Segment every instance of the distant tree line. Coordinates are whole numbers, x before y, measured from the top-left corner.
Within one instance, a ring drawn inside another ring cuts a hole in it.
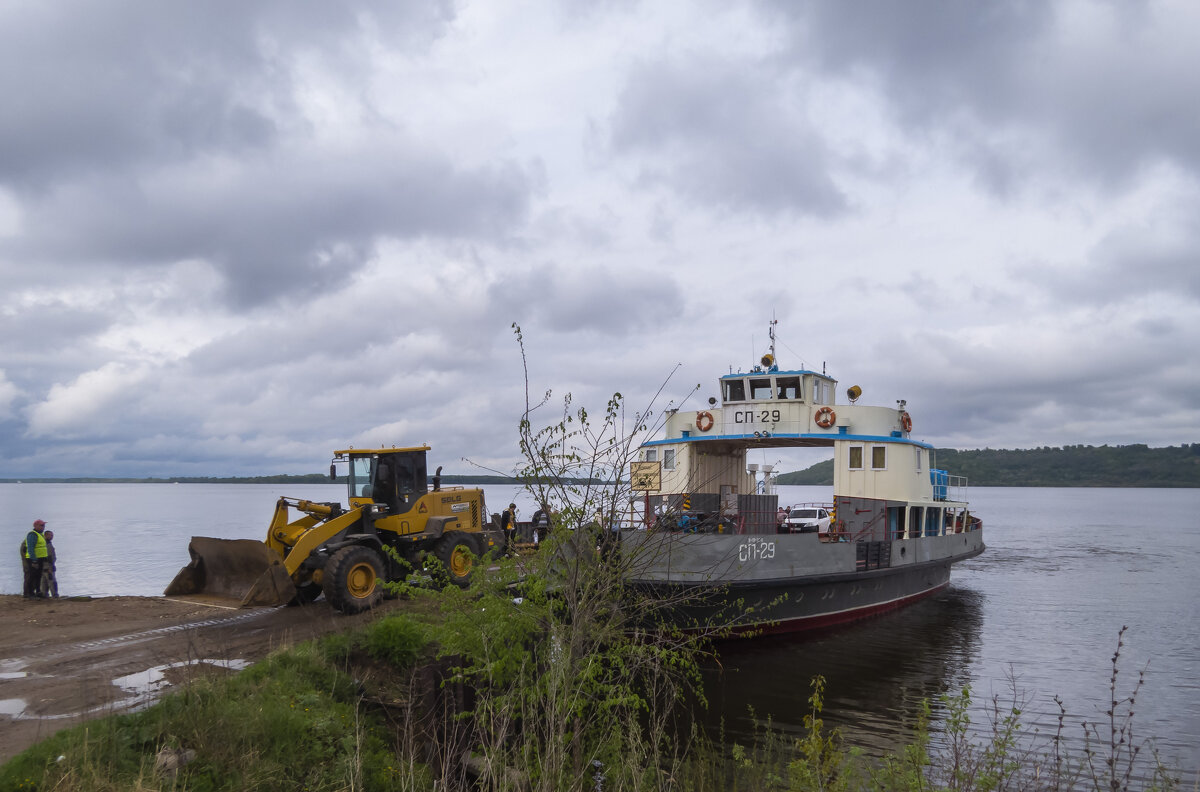
[[[248,477],[200,477],[196,476],[135,478],[127,477],[33,477],[0,479],[0,483],[107,483],[192,484],[198,483],[211,484],[238,483],[253,484],[312,484],[345,482],[345,477],[340,477],[332,482],[328,475],[318,474],[299,474],[297,475],[279,475]]]
[[[196,476],[136,478],[106,477],[36,477],[0,479],[0,483],[112,483],[185,484],[345,484],[346,477],[342,476],[332,479],[326,474],[315,473],[310,474],[275,475],[244,477],[206,477]],[[445,485],[484,484],[521,486],[526,482],[518,477],[498,475],[443,475],[440,482]],[[572,483],[589,483],[581,479]]]
[[[970,484],[976,486],[1062,487],[1200,487],[1200,444],[1187,444],[1153,449],[1143,444],[1122,446],[1099,446],[1079,445],[1008,450],[987,448],[975,450],[938,449],[933,452],[933,467],[946,470],[952,475],[965,476]],[[788,485],[831,485],[833,480],[833,460],[827,460],[801,471],[779,475],[776,483]]]
[[[982,449],[972,450],[936,449],[933,453],[933,467],[964,477],[974,486],[1071,487],[1200,487],[1200,443],[1151,449],[1143,444],[1120,446],[1100,446],[1078,445],[1029,449]],[[158,478],[80,477],[58,478],[41,477],[0,479],[0,483],[55,483],[306,484],[345,483],[344,475],[332,480],[325,473],[295,475],[205,477],[193,476]],[[826,460],[804,470],[778,475],[777,483],[785,485],[831,485],[833,480],[833,460]],[[443,475],[441,480],[444,485],[482,484],[521,486],[525,483],[521,478],[501,475]]]

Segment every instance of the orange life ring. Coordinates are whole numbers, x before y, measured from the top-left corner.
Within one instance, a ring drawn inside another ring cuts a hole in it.
[[[815,421],[818,426],[822,428],[829,428],[833,426],[836,420],[836,414],[832,408],[828,406],[824,406],[817,410],[815,414]]]
[[[713,417],[709,411],[700,411],[696,417],[696,426],[699,431],[706,432],[712,428],[714,423]]]
[[[904,432],[911,432],[912,426],[912,420],[910,415],[906,411],[902,411],[900,415],[900,423]]]

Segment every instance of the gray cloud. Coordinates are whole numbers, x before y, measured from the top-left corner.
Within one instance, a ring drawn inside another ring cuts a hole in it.
[[[319,152],[248,163],[224,177],[202,173],[140,186],[103,180],[75,184],[45,201],[27,204],[28,230],[18,245],[0,246],[0,253],[29,260],[120,261],[145,267],[196,258],[208,261],[228,278],[230,297],[235,304],[253,305],[283,293],[310,292],[337,287],[372,257],[379,237],[504,235],[506,229],[523,220],[533,184],[520,168],[510,164],[470,171],[459,170],[440,152],[398,149],[390,145],[378,147],[370,158],[338,156],[312,159]]]
[[[663,185],[700,204],[738,211],[831,215],[844,209],[844,199],[828,174],[829,151],[805,118],[803,89],[795,96],[789,94],[786,78],[761,64],[731,63],[716,58],[694,57],[679,61],[646,63],[631,71],[611,120],[611,146],[620,155],[638,155],[641,179],[648,184]]]
[[[624,272],[604,267],[583,267],[575,271],[546,265],[507,277],[493,286],[491,300],[498,305],[511,306],[517,321],[528,329],[570,334],[592,332],[599,336],[621,339],[677,319],[682,308],[680,289],[674,279],[664,274],[651,271]]]
[[[1102,283],[1110,285],[1112,297],[1119,298],[1150,294],[1166,294],[1189,300],[1194,304],[1200,304],[1200,224],[1193,215],[1179,234],[1140,228],[1118,228],[1097,246],[1090,281],[1091,291],[1103,291]]]
[[[236,3],[179,10],[151,3],[132,2],[101,9],[84,4],[35,10],[19,25],[0,26],[0,93],[11,100],[0,122],[0,179],[21,199],[24,232],[18,240],[0,244],[0,256],[31,263],[116,262],[136,266],[157,266],[194,258],[208,261],[228,278],[228,297],[235,305],[254,305],[288,293],[304,294],[337,287],[371,258],[379,237],[502,235],[524,217],[534,184],[519,165],[501,162],[485,167],[461,167],[436,147],[387,122],[374,120],[361,148],[348,149],[314,138],[297,70],[314,66],[351,71],[350,81],[362,81],[370,68],[357,53],[376,38],[390,46],[419,49],[444,32],[450,14],[447,4],[381,13],[352,7],[296,9],[272,2]],[[362,94],[348,113],[370,112]]]
[[[161,165],[212,154],[241,155],[259,150],[306,123],[296,103],[296,63],[310,60],[327,68],[343,68],[355,62],[373,36],[400,48],[422,48],[443,33],[452,16],[448,2],[382,7],[358,3],[297,7],[275,0],[221,1],[193,7],[173,7],[143,0],[119,0],[101,7],[81,1],[8,8],[0,25],[0,94],[5,97],[6,111],[0,118],[0,180],[36,193],[61,180],[92,172],[120,172],[131,166]]]
[[[879,0],[863,3],[761,1],[759,5],[791,35],[788,56],[799,69],[811,65],[854,80],[868,75],[901,123],[914,129],[942,131],[965,163],[975,167],[983,182],[1005,194],[1014,184],[1069,169],[1073,175],[1111,185],[1128,183],[1143,168],[1167,160],[1194,173],[1200,165],[1200,108],[1187,98],[1200,93],[1200,54],[1183,31],[1195,27],[1195,12],[1187,4],[1165,3],[1148,6],[1106,2],[1080,5],[1013,0],[981,6],[938,0],[897,4]]]
[[[1027,293],[1034,295],[1044,303],[1064,307],[1083,305],[1103,310],[1122,310],[1133,312],[1137,325],[1161,332],[1176,327],[1183,316],[1163,315],[1144,316],[1152,309],[1146,300],[1157,300],[1161,310],[1188,313],[1194,322],[1200,315],[1200,223],[1194,218],[1200,203],[1194,199],[1180,204],[1145,223],[1115,225],[1087,251],[1083,259],[1069,262],[1067,266],[1055,266],[1047,262],[1036,262],[1012,267],[1012,274],[1027,285]]]

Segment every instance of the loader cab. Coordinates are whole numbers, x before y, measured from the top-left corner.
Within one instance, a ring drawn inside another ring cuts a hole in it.
[[[348,460],[348,496],[352,506],[374,503],[384,507],[388,513],[402,513],[408,511],[427,490],[426,447],[335,451],[335,461]]]

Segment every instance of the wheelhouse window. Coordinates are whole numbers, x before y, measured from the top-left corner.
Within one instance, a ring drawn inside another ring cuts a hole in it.
[[[745,393],[745,385],[744,380],[724,380],[724,402],[738,402],[746,400]]]
[[[663,468],[667,470],[675,470],[675,449],[664,449],[663,460]]]
[[[851,446],[848,450],[848,469],[863,469],[863,446]]]
[[[750,380],[751,398],[755,400],[763,400],[772,398],[771,378],[756,378]]]
[[[886,469],[887,446],[873,446],[872,451],[872,469],[879,470]]]
[[[792,400],[801,398],[800,387],[800,377],[779,377],[776,379],[778,396],[779,399],[787,399]]]

